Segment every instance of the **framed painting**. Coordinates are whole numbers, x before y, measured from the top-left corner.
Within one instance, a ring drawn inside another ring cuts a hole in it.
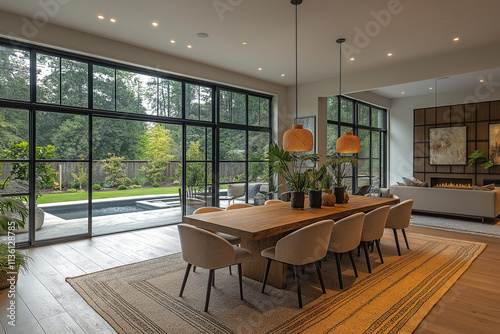
[[[467,129],[466,125],[461,127],[431,128],[429,130],[429,147],[430,165],[466,165],[467,161]]]
[[[489,127],[489,158],[494,164],[495,165],[500,165],[500,124],[490,124]]]

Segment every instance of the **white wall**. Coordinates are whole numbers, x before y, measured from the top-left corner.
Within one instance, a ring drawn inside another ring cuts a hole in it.
[[[393,99],[390,111],[389,126],[389,141],[390,145],[389,150],[389,184],[395,184],[397,181],[402,182],[402,177],[413,177],[413,110],[421,108],[435,107],[435,95],[429,95],[401,98]],[[438,106],[461,104],[468,103],[472,101],[481,102],[495,100],[500,100],[500,90],[496,89],[489,92],[483,89],[478,96],[477,90],[438,94]]]

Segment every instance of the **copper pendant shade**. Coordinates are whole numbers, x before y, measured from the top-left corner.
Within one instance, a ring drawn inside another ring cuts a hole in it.
[[[339,153],[359,153],[361,148],[360,139],[356,136],[354,136],[353,132],[344,132],[344,135],[339,138],[338,139],[336,145],[336,151]]]
[[[290,152],[308,152],[314,150],[314,141],[312,133],[308,130],[304,129],[302,124],[293,124],[292,129],[285,132],[283,136],[283,150]],[[296,118],[298,118],[298,70],[297,72],[298,64],[298,55],[297,57],[298,49],[297,37],[298,35],[298,28],[297,11],[298,5],[302,3],[302,0],[291,0],[291,2],[295,7],[295,31],[296,35],[295,42],[296,42],[295,47],[296,56],[295,69],[295,80],[296,114]]]

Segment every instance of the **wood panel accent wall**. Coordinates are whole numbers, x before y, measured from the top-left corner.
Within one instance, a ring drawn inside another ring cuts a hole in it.
[[[414,136],[413,163],[414,177],[420,180],[430,182],[430,177],[472,178],[474,185],[483,185],[483,179],[500,179],[500,165],[496,165],[486,170],[478,165],[472,167],[444,165],[437,166],[429,164],[429,128],[467,126],[467,155],[471,154],[474,150],[478,149],[489,154],[489,124],[495,124],[500,123],[500,101],[490,101],[478,103],[445,106],[417,109],[414,110]]]

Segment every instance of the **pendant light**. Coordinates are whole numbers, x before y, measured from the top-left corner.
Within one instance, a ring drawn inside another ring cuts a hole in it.
[[[359,153],[361,148],[360,141],[358,137],[354,135],[352,131],[348,131],[343,134],[336,142],[336,151],[339,153]],[[339,44],[340,55],[339,62],[339,101],[338,99],[339,106],[341,106],[342,76],[342,43],[346,42],[344,38],[340,38],[335,41]]]
[[[283,136],[283,150],[291,152],[308,152],[313,150],[314,143],[313,136],[311,132],[303,128],[303,124],[293,124],[292,129],[285,132]],[[298,5],[302,3],[302,0],[291,0],[291,4],[295,5],[295,56],[296,60],[295,65],[295,95],[296,99],[295,103],[296,111],[296,122],[298,117],[298,40]]]

